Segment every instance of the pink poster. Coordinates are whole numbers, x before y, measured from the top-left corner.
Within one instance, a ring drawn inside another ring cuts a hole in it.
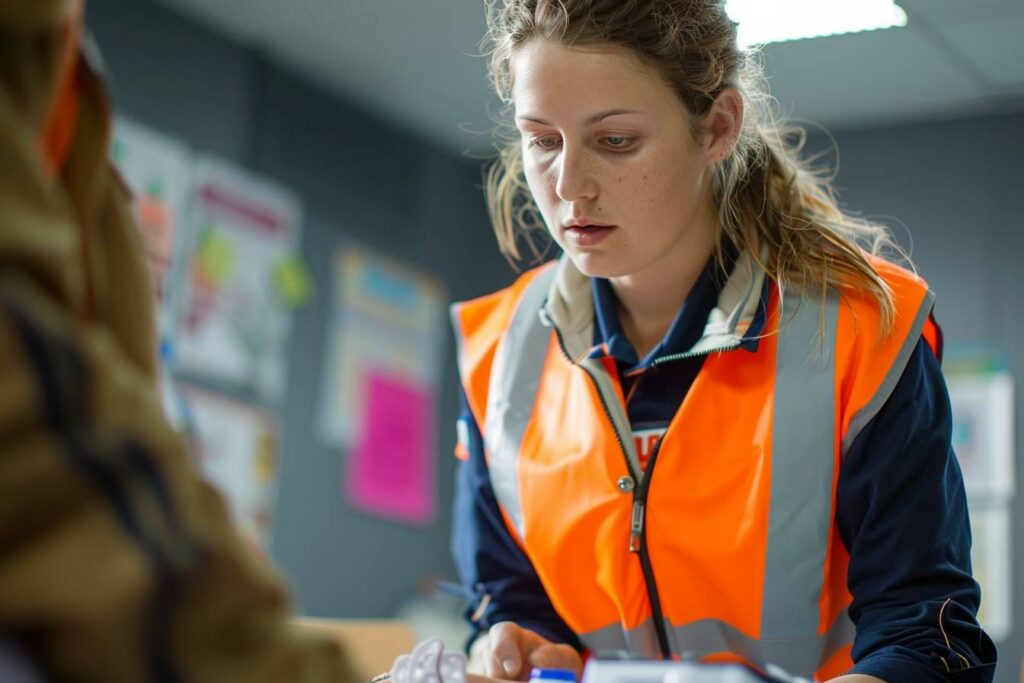
[[[433,401],[429,391],[405,379],[380,372],[370,372],[365,377],[363,422],[359,441],[350,454],[344,486],[351,504],[358,509],[374,515],[414,525],[428,525],[435,517],[434,438]]]

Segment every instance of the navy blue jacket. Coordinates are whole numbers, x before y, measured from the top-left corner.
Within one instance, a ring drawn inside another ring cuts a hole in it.
[[[971,575],[970,554],[971,536],[961,471],[951,447],[951,409],[939,361],[922,339],[886,404],[856,438],[842,462],[838,481],[836,523],[850,557],[848,583],[854,599],[849,612],[858,629],[853,648],[854,672],[873,675],[891,683],[946,681],[992,681],[996,659],[995,646],[975,620],[981,592]],[[577,638],[553,608],[532,565],[509,534],[503,522],[490,482],[480,432],[463,396],[460,429],[470,456],[458,466],[452,545],[455,561],[471,603],[466,611],[475,635],[496,623],[510,620],[551,640],[582,648]],[[704,361],[702,356],[651,366],[654,359],[689,349],[699,337],[720,290],[720,282],[710,265],[695,285],[662,342],[641,360],[619,325],[614,293],[606,280],[594,279],[595,336],[616,360],[625,395],[632,393],[627,408],[634,430],[665,428],[681,403]],[[749,338],[735,354],[757,350],[757,340]],[[756,337],[764,323],[756,319],[746,336]]]

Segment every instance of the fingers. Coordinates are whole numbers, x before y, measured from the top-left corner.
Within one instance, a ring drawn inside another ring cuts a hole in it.
[[[539,646],[530,653],[527,659],[530,667],[541,668],[564,669],[572,671],[576,674],[577,680],[580,679],[582,668],[582,659],[575,649],[565,644],[547,643]]]
[[[524,656],[522,645],[522,628],[511,622],[502,622],[493,626],[488,633],[490,652],[485,665],[485,673],[488,677],[515,680],[525,680],[523,660]],[[528,668],[525,673],[530,674]]]
[[[552,643],[533,631],[525,629],[511,622],[502,622],[494,625],[487,633],[484,660],[483,673],[490,678],[524,681],[528,680],[532,668],[552,668],[567,669],[573,671],[579,679],[582,668],[582,658],[570,645]]]

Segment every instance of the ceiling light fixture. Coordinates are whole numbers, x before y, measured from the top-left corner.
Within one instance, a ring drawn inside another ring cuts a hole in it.
[[[733,20],[739,24],[738,38],[741,48],[754,45],[905,26],[907,22],[906,12],[892,0],[726,0],[726,11]]]

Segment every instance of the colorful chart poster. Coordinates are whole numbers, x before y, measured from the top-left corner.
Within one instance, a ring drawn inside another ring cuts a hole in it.
[[[267,548],[277,475],[277,428],[273,417],[259,408],[194,387],[183,387],[182,392],[189,405],[193,426],[194,454],[202,476],[219,489],[228,500],[233,518],[245,536],[261,548]]]
[[[133,194],[133,210],[144,241],[154,278],[154,291],[158,298],[158,324],[162,341],[167,341],[170,336],[174,302],[173,294],[175,281],[180,263],[180,237],[187,207],[192,159],[187,148],[174,140],[125,119],[115,121],[112,152],[113,160]]]
[[[344,451],[349,458],[342,487],[352,505],[369,513],[413,524],[428,524],[435,513],[436,402],[444,355],[446,297],[439,281],[397,262],[354,247],[341,251],[335,258],[332,325],[328,340],[318,429],[324,440]]]
[[[1012,376],[1005,370],[978,372],[948,372],[947,381],[953,413],[953,446],[961,465],[969,499],[990,503],[1008,499],[1013,495],[1015,487],[1014,460],[1014,397]]]
[[[184,286],[177,324],[176,358],[179,370],[189,375],[198,375],[253,393],[266,402],[280,402],[285,391],[286,345],[290,330],[292,303],[280,275],[293,270],[301,223],[301,207],[294,195],[278,186],[212,159],[200,159],[196,168],[187,230]]]

